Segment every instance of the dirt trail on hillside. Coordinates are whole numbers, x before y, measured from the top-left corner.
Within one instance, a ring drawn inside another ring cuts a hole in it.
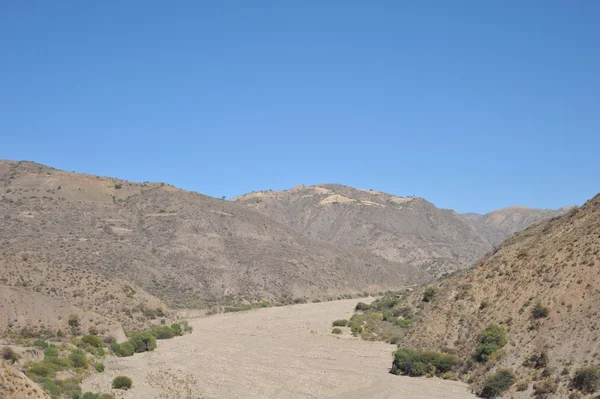
[[[433,379],[400,377],[389,374],[394,346],[385,343],[361,341],[345,332],[341,337],[331,336],[331,322],[335,319],[350,317],[357,299],[255,310],[243,313],[225,314],[190,321],[194,329],[192,334],[169,340],[160,341],[155,352],[139,354],[129,358],[114,358],[106,361],[106,372],[92,376],[83,382],[84,391],[111,392],[118,398],[135,399],[260,398],[295,399],[334,398],[353,399],[364,398],[387,399],[397,398],[416,399],[461,399],[474,398],[463,383]],[[110,390],[110,382],[116,375],[127,375],[133,378],[134,386],[130,391]]]

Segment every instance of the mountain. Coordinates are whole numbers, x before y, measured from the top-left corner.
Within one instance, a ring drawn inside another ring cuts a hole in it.
[[[545,211],[510,208],[485,215],[468,214],[461,215],[452,210],[440,209],[424,199],[416,197],[401,197],[372,190],[362,190],[335,184],[325,184],[313,186],[301,185],[285,191],[265,191],[249,193],[233,199],[235,203],[240,203],[265,214],[307,236],[346,247],[366,250],[392,261],[414,265],[436,276],[467,267],[515,231],[522,229],[537,221],[554,216],[562,211]]]
[[[549,219],[567,212],[574,207],[563,207],[557,210],[545,209],[538,209],[520,206],[514,206],[493,211],[484,215],[480,215],[472,213],[463,214],[463,216],[468,218],[476,228],[489,243],[495,246],[499,244],[505,239],[517,232],[521,231],[530,226],[538,222]]]
[[[0,161],[0,254],[0,285],[38,293],[124,323],[133,323],[160,308],[165,311],[170,307],[204,307],[214,304],[237,303],[244,300],[278,300],[287,302],[367,291],[374,292],[400,287],[428,280],[431,276],[416,267],[386,260],[369,252],[338,246],[310,238],[243,205],[185,191],[163,183],[134,183],[118,179],[66,172],[30,162]]]
[[[600,194],[579,208],[571,209],[568,213],[537,224],[514,235],[501,244],[495,253],[480,260],[474,268],[443,279],[434,285],[437,292],[429,303],[423,301],[426,286],[409,293],[408,302],[419,311],[417,323],[400,342],[402,346],[439,349],[456,353],[465,358],[473,353],[481,333],[489,324],[494,323],[504,327],[508,333],[508,343],[494,360],[468,371],[471,381],[490,370],[507,367],[515,371],[519,381],[534,381],[527,390],[516,392],[514,387],[508,396],[515,398],[530,397],[536,381],[545,380],[544,386],[552,388],[552,382],[557,384],[556,393],[543,396],[560,398],[584,396],[569,396],[569,384],[576,369],[584,366],[597,365],[600,351],[598,311],[600,303]]]

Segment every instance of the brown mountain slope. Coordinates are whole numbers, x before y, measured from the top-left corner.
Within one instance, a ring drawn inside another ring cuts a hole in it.
[[[502,324],[508,331],[508,345],[504,348],[505,354],[488,366],[495,367],[508,367],[514,369],[520,380],[556,379],[560,387],[555,396],[548,397],[564,398],[568,396],[567,385],[575,369],[582,366],[600,363],[600,328],[598,316],[600,305],[600,194],[578,209],[573,209],[569,213],[535,225],[505,241],[496,253],[480,261],[475,268],[444,279],[436,284],[438,292],[431,303],[422,302],[424,287],[411,293],[408,299],[413,306],[420,308],[418,322],[401,341],[402,346],[429,348],[451,348],[464,358],[474,351],[479,334],[490,323]],[[537,369],[523,365],[527,357],[547,354],[548,365]],[[522,398],[531,396],[531,386],[526,392],[511,392],[507,397]],[[539,304],[538,308],[548,308],[547,318],[539,311],[537,319],[532,310]]]
[[[0,399],[22,399],[26,398],[31,399],[50,399],[50,396],[42,390],[40,386],[31,380],[24,374],[4,361],[0,360]]]
[[[8,254],[30,253],[49,265],[68,265],[116,280],[131,282],[174,306],[201,306],[213,302],[237,301],[243,299],[293,299],[303,297],[318,297],[330,294],[382,290],[428,279],[428,275],[413,267],[391,262],[367,252],[347,249],[309,238],[243,205],[181,190],[165,184],[142,184],[102,177],[65,172],[28,162],[0,161],[0,249]],[[69,279],[62,276],[66,285]]]
[[[538,209],[520,206],[514,206],[493,211],[484,215],[471,214],[462,215],[470,219],[472,223],[476,228],[489,243],[495,246],[500,244],[504,240],[513,234],[523,230],[536,223],[568,212],[573,207],[564,207],[557,210],[545,209]]]
[[[365,249],[393,261],[407,263],[418,266],[437,276],[466,267],[492,249],[500,237],[504,239],[517,229],[524,228],[543,217],[549,218],[552,214],[535,217],[529,217],[530,212],[521,212],[521,216],[508,215],[501,222],[499,215],[491,214],[483,216],[464,216],[450,210],[440,209],[422,198],[400,197],[372,190],[360,190],[340,185],[327,184],[314,186],[298,186],[289,190],[254,192],[233,199],[266,214],[306,235],[347,247]],[[519,222],[509,223],[512,219],[519,219]]]

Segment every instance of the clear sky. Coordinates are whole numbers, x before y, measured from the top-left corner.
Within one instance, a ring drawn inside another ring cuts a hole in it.
[[[299,184],[338,183],[406,195],[419,195],[442,207],[479,213],[514,204],[551,208],[581,203],[600,191],[600,2],[596,1],[244,1],[38,1],[0,1],[0,159],[31,160],[63,169],[142,181],[161,181],[214,196],[233,196],[259,189],[285,189]]]

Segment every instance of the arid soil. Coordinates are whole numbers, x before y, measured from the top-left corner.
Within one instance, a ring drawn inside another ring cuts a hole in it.
[[[118,398],[134,399],[175,398],[185,399],[210,398],[370,398],[445,399],[474,398],[463,383],[433,379],[400,377],[389,374],[394,346],[379,342],[367,342],[353,337],[346,331],[340,337],[331,335],[331,320],[351,317],[351,312],[358,299],[308,304],[256,310],[242,313],[216,315],[191,321],[194,330],[192,334],[169,340],[160,341],[156,351],[107,361],[105,373],[94,375],[84,381],[84,391],[110,391]],[[116,375],[128,375],[134,380],[134,387],[129,391],[110,390],[110,382]]]

